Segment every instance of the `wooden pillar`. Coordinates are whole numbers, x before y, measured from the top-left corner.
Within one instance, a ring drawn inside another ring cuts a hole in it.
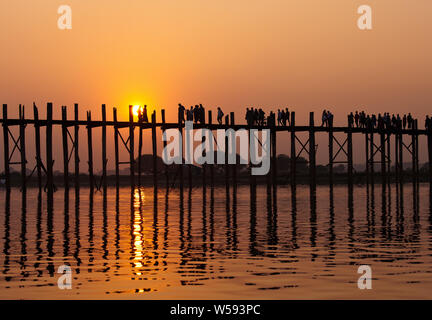
[[[235,164],[232,165],[232,171],[233,187],[236,187],[237,185],[237,152],[236,148],[234,148],[235,145],[236,147],[236,142],[234,141],[233,145],[234,150],[233,151],[235,155]],[[235,127],[235,117],[234,112],[230,112],[230,122],[231,126]],[[235,137],[234,138],[235,140]]]
[[[47,103],[47,112],[46,135],[46,159],[47,181],[47,190],[50,196],[52,194],[54,190],[53,175],[53,166],[52,143],[52,118],[53,114],[52,103]]]
[[[141,186],[142,170],[142,156],[143,138],[143,133],[142,122],[143,121],[139,120],[139,133],[138,152],[138,185]]]
[[[395,161],[395,175],[396,181],[399,181],[399,136],[397,132],[395,134],[395,143],[394,141],[395,147],[395,157],[394,155]]]
[[[431,190],[432,190],[432,131],[430,128],[427,133],[428,154],[428,160],[429,178],[429,182]]]
[[[329,182],[331,186],[333,183],[333,156],[334,158],[333,151],[333,144],[334,140],[333,135],[333,123],[334,122],[330,121],[329,126],[328,137],[329,157]],[[348,124],[350,123],[348,119]]]
[[[352,124],[348,118],[348,123],[347,142],[348,143],[347,150],[347,157],[348,169],[347,167],[348,174],[348,178],[349,186],[351,186],[353,182],[353,155],[352,136]]]
[[[385,134],[383,129],[381,129],[380,136],[380,153],[381,157],[380,161],[381,167],[381,172],[382,184],[385,184],[386,180],[386,153],[385,138]]]
[[[206,181],[207,165],[205,162],[202,166],[202,184],[204,188],[203,189],[205,193]],[[207,137],[203,136],[202,137],[201,143],[204,144],[206,140],[206,138]],[[203,118],[202,122],[205,127],[205,113],[202,114]],[[206,155],[205,151],[203,152],[204,156]]]
[[[10,176],[9,155],[9,135],[7,110],[7,104],[3,104],[3,128],[4,148],[4,167],[5,181],[5,185],[7,189],[10,189]]]
[[[415,165],[416,163],[415,170],[416,180],[418,179],[419,175],[419,146],[418,148],[419,143],[418,141],[419,137],[418,132],[418,121],[416,118],[415,123],[415,127],[416,131],[415,136]]]
[[[183,135],[183,123],[182,118],[180,112],[178,115],[178,128],[180,136],[182,140],[180,142],[180,155],[182,160],[182,164],[179,165],[179,169],[180,171],[179,178],[180,192],[181,198],[183,195],[183,189],[184,185],[183,174],[183,165],[184,167],[183,158],[184,160],[183,151],[183,140],[184,142]]]
[[[107,133],[106,126],[106,105],[102,103],[102,185],[104,190],[106,190],[107,186],[107,161],[108,161],[107,157],[107,153],[106,146],[107,148],[106,137],[106,131]]]
[[[291,112],[291,147],[290,168],[290,175],[291,185],[295,187],[296,181],[296,149],[295,128],[295,112]]]
[[[416,170],[416,156],[415,158],[416,152],[416,142],[415,135],[416,133],[415,122],[414,120],[412,124],[411,141],[411,151],[412,169],[412,178],[413,182],[415,180]]]
[[[210,183],[212,187],[214,184],[214,164],[213,164],[209,166],[210,168]],[[210,109],[208,112],[208,123],[211,131],[212,119],[212,112]],[[214,141],[209,141],[210,144],[214,144]],[[213,149],[213,156],[215,156],[214,149],[215,148],[211,148]],[[215,159],[214,159],[215,161],[217,160]]]
[[[229,143],[227,135],[225,137],[225,178],[226,190],[228,195],[229,193],[229,173],[228,154],[228,147]],[[229,121],[228,114],[225,118],[226,131],[229,127]]]
[[[399,174],[400,182],[403,183],[403,175],[404,177],[403,168],[403,136],[401,132],[401,130],[399,130],[398,136],[399,134],[398,145],[399,143],[398,147],[399,165]]]
[[[366,173],[367,183],[369,183],[369,179],[370,175],[369,170],[369,161],[370,163],[369,154],[369,134],[366,130],[365,133],[365,148],[366,166],[365,171]]]
[[[79,162],[80,162],[79,157],[79,127],[78,123],[79,119],[78,110],[78,105],[76,102],[74,105],[74,118],[75,122],[74,129],[74,159],[75,167],[74,171],[75,179],[75,187],[79,187],[79,177],[80,173]]]
[[[250,157],[251,151],[249,151],[248,161],[249,171],[249,176],[250,184],[251,188],[255,186],[256,184],[256,178],[253,174],[252,176],[252,168],[251,155]],[[255,138],[252,133],[252,137],[251,135],[251,129],[249,125],[248,132],[248,140],[250,148],[252,146],[251,141],[251,139],[255,139]],[[254,143],[256,143],[255,140]],[[254,152],[253,150],[252,152]]]
[[[387,133],[387,146],[386,150],[387,154],[387,182],[390,183],[391,167],[391,134],[389,133]]]
[[[21,173],[22,189],[26,188],[27,177],[26,170],[26,164],[27,162],[26,157],[25,136],[25,129],[26,125],[25,120],[25,112],[24,105],[20,105],[19,110],[19,115],[20,123],[19,127],[20,133],[20,144],[21,166]]]
[[[315,186],[316,182],[316,165],[315,144],[315,134],[314,117],[314,113],[310,111],[309,128],[309,164],[310,180],[310,184]]]
[[[271,150],[271,154],[272,160],[271,164],[272,180],[272,184],[275,185],[277,184],[277,136],[276,127],[273,125],[271,129],[271,143],[272,141]]]
[[[134,172],[135,168],[134,149],[134,133],[133,110],[133,106],[129,104],[129,141],[130,161],[130,180],[131,188],[135,188],[135,181]]]
[[[69,178],[68,167],[69,169],[68,160],[68,155],[69,157],[68,148],[68,131],[67,133],[68,128],[66,123],[67,121],[67,111],[66,106],[62,106],[62,136],[63,158],[63,171],[64,185],[65,189],[69,189]]]
[[[162,125],[161,130],[162,128],[162,135],[165,130],[166,130],[165,125],[166,122],[165,117],[165,111],[163,108],[161,111]],[[168,167],[165,163],[164,165],[164,170],[166,181],[166,187],[168,191],[169,185],[169,178]],[[163,141],[163,147],[166,151],[167,141]]]
[[[89,184],[91,191],[94,189],[94,183],[93,162],[93,158],[92,137],[92,128],[91,111],[87,111],[87,128],[88,148],[88,166],[89,180]]]
[[[153,162],[153,186],[156,187],[157,187],[157,152],[156,133],[156,113],[154,110],[151,117],[152,125],[152,142]]]
[[[369,143],[370,141],[369,153],[370,151],[370,162],[369,166],[370,170],[371,182],[373,185],[374,181],[374,172],[375,168],[374,161],[374,134],[373,129],[371,129]]]
[[[40,126],[39,119],[38,110],[35,104],[33,104],[34,117],[35,139],[35,143],[36,163],[37,175],[38,185],[39,191],[42,187],[42,167],[41,152],[40,131]]]
[[[119,143],[118,139],[119,135],[117,119],[117,108],[113,108],[113,112],[114,130],[114,138],[115,158],[115,168],[116,184],[117,189],[119,186]]]

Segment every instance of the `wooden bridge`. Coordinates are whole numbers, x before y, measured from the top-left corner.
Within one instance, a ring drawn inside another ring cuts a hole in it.
[[[138,159],[141,159],[143,143],[143,130],[151,130],[153,162],[153,184],[157,186],[157,153],[156,132],[157,128],[163,130],[173,128],[184,130],[184,124],[181,119],[176,123],[166,123],[165,118],[165,110],[161,109],[161,122],[156,122],[156,113],[152,112],[150,123],[134,121],[133,106],[129,106],[129,121],[118,121],[117,116],[117,109],[113,107],[113,121],[106,121],[106,104],[101,106],[102,120],[93,121],[91,111],[87,111],[87,120],[78,119],[78,104],[74,104],[74,119],[68,119],[66,106],[62,106],[62,119],[58,120],[53,119],[53,103],[47,103],[47,119],[39,119],[38,107],[33,106],[33,119],[25,118],[24,106],[19,105],[19,119],[8,119],[8,105],[3,104],[3,116],[0,122],[3,127],[4,169],[5,187],[11,188],[10,166],[19,164],[21,175],[21,187],[25,188],[30,177],[36,172],[39,189],[43,187],[49,192],[53,192],[55,188],[53,176],[53,126],[60,126],[62,130],[62,143],[64,187],[69,188],[69,167],[73,157],[74,167],[75,186],[79,186],[80,163],[79,146],[79,128],[84,127],[87,132],[87,147],[88,176],[90,188],[107,188],[107,127],[112,127],[114,131],[115,167],[116,184],[119,185],[120,165],[127,164],[130,168],[130,183],[132,187],[141,183],[142,175],[141,161],[138,161],[138,168],[135,168],[135,128],[139,129],[138,150]],[[276,150],[278,132],[289,132],[291,145],[289,178],[292,185],[296,185],[296,162],[303,153],[308,155],[310,185],[316,185],[316,150],[315,137],[316,133],[328,133],[328,155],[329,183],[333,183],[333,166],[342,163],[347,164],[347,182],[352,185],[354,172],[353,165],[353,134],[363,134],[365,140],[366,176],[373,181],[375,163],[380,164],[382,181],[389,181],[391,169],[391,136],[394,136],[394,171],[397,181],[403,182],[403,149],[407,150],[411,156],[413,178],[419,179],[419,148],[418,139],[420,135],[427,135],[429,181],[432,185],[432,131],[418,129],[418,123],[415,119],[411,129],[370,129],[353,127],[349,120],[346,127],[326,126],[316,126],[314,122],[314,112],[310,113],[309,126],[297,126],[295,120],[295,112],[291,112],[289,126],[268,125],[260,126],[235,123],[234,111],[226,116],[223,124],[212,124],[212,111],[208,111],[207,122],[194,124],[194,129],[205,128],[212,130],[223,129],[270,129],[271,169],[268,175],[268,182],[276,184],[277,171]],[[93,139],[92,134],[94,128],[101,128],[102,174],[100,181],[96,181],[94,173],[93,150]],[[26,135],[27,125],[33,126],[34,136],[31,143],[35,143],[36,163],[31,174],[27,176]],[[237,170],[235,165],[225,165],[225,177],[226,185],[237,183]],[[46,152],[45,161],[42,160],[41,149],[41,127],[46,129]],[[203,183],[206,183],[206,170],[210,170],[210,179],[212,184],[214,179],[213,165],[206,164],[202,166],[203,174]],[[119,159],[119,149],[122,145],[127,151],[130,160],[122,163]],[[297,133],[308,132],[308,139],[303,142]],[[183,188],[183,169],[179,169],[179,185]],[[15,152],[20,152],[20,161],[13,162],[11,159]],[[345,133],[345,138],[342,142],[336,138],[334,133]],[[19,133],[16,137],[9,128],[19,126]],[[165,174],[168,187],[170,177],[165,164]],[[404,143],[404,136],[410,137],[410,145]],[[191,166],[187,165],[189,169],[189,183],[191,183]],[[227,150],[228,137],[225,137],[225,150]],[[228,153],[225,153],[225,163],[227,163]],[[254,183],[255,177],[251,175],[251,182]],[[337,156],[344,159],[336,161]],[[128,131],[122,133],[121,128]]]

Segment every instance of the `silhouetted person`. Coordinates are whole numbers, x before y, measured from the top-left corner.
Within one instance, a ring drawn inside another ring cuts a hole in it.
[[[186,110],[186,117],[187,121],[193,121],[193,106],[191,106],[190,109]]]
[[[222,124],[222,122],[224,114],[220,107],[217,107],[217,120],[220,125]]]
[[[322,128],[325,124],[326,126],[327,120],[327,114],[326,110],[323,110],[322,117],[322,122],[321,126]]]
[[[143,120],[146,124],[147,123],[149,122],[148,118],[148,114],[147,107],[148,106],[144,105],[143,114]]]
[[[411,129],[413,124],[413,119],[411,115],[411,113],[409,113],[407,117],[407,120],[408,128]]]
[[[425,129],[429,131],[431,128],[431,120],[427,114],[425,121]]]
[[[277,119],[278,125],[282,126],[280,125],[284,124],[282,122],[282,114],[280,109],[278,109]]]
[[[180,122],[184,122],[185,119],[184,116],[185,107],[181,104],[179,102],[178,107],[178,118]]]
[[[285,117],[284,122],[285,120],[284,124],[286,125],[286,124],[290,125],[290,113],[287,107],[285,110]]]

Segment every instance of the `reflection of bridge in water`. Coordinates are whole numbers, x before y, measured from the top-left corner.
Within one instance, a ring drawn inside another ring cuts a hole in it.
[[[172,285],[166,278],[167,269],[174,270],[183,286],[198,285],[217,278],[228,279],[233,276],[221,265],[217,267],[213,261],[223,259],[241,259],[245,254],[252,258],[264,258],[289,263],[290,272],[302,272],[290,265],[306,257],[297,255],[301,249],[309,248],[305,256],[311,261],[322,259],[328,270],[332,269],[340,251],[339,239],[345,239],[353,262],[370,257],[370,252],[362,252],[363,244],[367,247],[374,243],[390,243],[415,253],[416,243],[420,242],[419,185],[413,185],[412,199],[405,197],[403,191],[404,185],[383,185],[380,189],[372,184],[362,188],[366,193],[366,202],[355,215],[353,187],[338,187],[338,198],[344,197],[340,191],[347,190],[345,208],[347,214],[336,216],[334,190],[333,185],[319,188],[318,192],[328,192],[328,210],[323,206],[317,210],[317,189],[301,187],[300,199],[297,193],[297,187],[285,188],[283,192],[277,193],[271,187],[264,192],[265,187],[249,186],[249,195],[244,193],[248,187],[242,186],[240,213],[238,201],[239,191],[235,188],[230,192],[214,194],[217,189],[208,188],[171,191],[154,188],[136,188],[129,193],[127,188],[94,193],[87,188],[70,191],[65,188],[63,200],[63,214],[59,214],[58,197],[61,193],[56,193],[57,202],[50,192],[45,200],[42,193],[33,188],[21,192],[5,191],[3,223],[2,286],[18,281],[21,287],[50,286],[60,262],[72,265],[74,274],[85,274],[76,281],[77,289],[86,284],[84,279],[101,283],[125,277],[129,280],[149,280],[147,284],[131,291],[138,293],[161,290],[159,281]],[[411,254],[398,252],[398,260],[412,260]],[[36,208],[28,208],[28,198],[35,199]],[[376,258],[386,262],[389,252],[381,256],[377,254]],[[74,209],[70,210],[70,192],[74,198]],[[11,204],[19,203],[21,197],[21,216],[17,207]],[[428,239],[432,236],[432,225],[428,229]],[[89,193],[84,200],[81,194],[84,190]],[[408,200],[413,206],[407,207],[403,202]],[[250,201],[245,211],[246,196]],[[259,271],[254,270],[253,275],[260,276]],[[376,194],[381,195],[377,205]]]
[[[129,121],[117,121],[117,108],[113,108],[113,121],[107,121],[106,106],[102,105],[102,121],[93,121],[91,111],[87,111],[87,120],[78,120],[78,104],[74,105],[74,120],[67,120],[67,107],[62,107],[62,120],[53,120],[53,104],[47,103],[47,116],[45,120],[39,119],[38,107],[33,107],[34,114],[33,119],[26,119],[24,111],[24,107],[20,105],[18,119],[8,119],[7,105],[3,105],[3,117],[0,121],[3,125],[4,169],[5,184],[8,189],[11,185],[10,165],[19,165],[21,174],[20,186],[24,188],[32,176],[36,174],[39,188],[43,187],[50,192],[55,190],[53,174],[53,126],[60,126],[62,130],[63,170],[64,186],[69,188],[70,180],[69,166],[73,159],[75,185],[79,186],[80,167],[79,142],[79,128],[85,126],[87,133],[87,145],[88,181],[91,188],[107,188],[107,128],[114,128],[115,168],[116,186],[120,181],[120,165],[128,165],[130,169],[130,186],[141,185],[142,167],[140,160],[136,166],[136,158],[141,159],[143,144],[143,131],[150,129],[152,139],[153,184],[157,185],[157,152],[156,129],[184,128],[184,123],[179,119],[178,123],[165,123],[165,110],[161,110],[161,122],[156,122],[156,113],[151,114],[151,123],[134,122],[133,107],[129,106]],[[301,155],[307,154],[309,171],[309,181],[311,185],[316,185],[316,151],[315,136],[319,133],[328,133],[328,182],[333,183],[333,165],[342,163],[347,165],[347,183],[352,184],[356,173],[353,167],[353,134],[363,134],[365,138],[366,177],[373,182],[376,164],[380,165],[380,175],[383,183],[389,181],[391,175],[395,175],[396,181],[403,182],[404,171],[403,164],[403,154],[405,149],[411,156],[413,181],[419,179],[419,135],[427,135],[429,181],[432,181],[432,132],[418,129],[417,119],[413,121],[412,129],[376,129],[354,128],[348,120],[348,127],[324,127],[314,126],[314,112],[310,112],[309,126],[297,126],[295,119],[295,112],[291,112],[289,126],[277,126],[273,124],[262,126],[236,124],[233,111],[225,117],[225,124],[212,124],[212,112],[208,111],[207,120],[194,125],[196,129],[205,128],[212,130],[223,129],[270,129],[271,168],[267,180],[269,184],[277,184],[277,158],[276,154],[277,132],[290,132],[291,150],[288,177],[292,186],[296,185],[296,163]],[[94,128],[101,128],[101,141],[102,173],[99,181],[95,178],[93,156],[93,132]],[[33,125],[36,164],[29,176],[27,173],[26,132],[27,125]],[[225,165],[225,180],[227,187],[231,184],[237,184],[237,164]],[[214,165],[202,165],[203,184],[207,183],[208,175],[212,186],[214,181]],[[43,162],[41,151],[41,127],[46,129],[46,156]],[[183,166],[178,166],[178,184],[182,189],[184,184]],[[129,161],[120,161],[119,149],[122,145],[129,156]],[[391,144],[392,136],[394,141],[394,170],[392,173]],[[138,151],[135,150],[135,128],[139,128]],[[166,184],[170,184],[168,166],[165,166]],[[11,161],[15,151],[21,155],[19,161]],[[303,132],[308,134],[308,139],[304,142],[298,134]],[[185,165],[188,169],[188,178],[191,183],[191,165]],[[15,126],[20,128],[17,136],[10,129]],[[345,134],[343,139],[335,137],[335,133]],[[250,183],[256,183],[256,178],[250,174]],[[227,150],[228,137],[225,137],[225,150]],[[225,163],[228,163],[228,153],[225,153]],[[123,128],[128,129],[127,133],[120,133]],[[403,140],[408,137],[409,143]]]

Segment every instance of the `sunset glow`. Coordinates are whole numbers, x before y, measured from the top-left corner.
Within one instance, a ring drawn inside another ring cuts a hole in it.
[[[134,105],[132,111],[133,109],[133,114],[136,118],[138,116],[138,112],[140,108],[140,106],[138,105]]]

